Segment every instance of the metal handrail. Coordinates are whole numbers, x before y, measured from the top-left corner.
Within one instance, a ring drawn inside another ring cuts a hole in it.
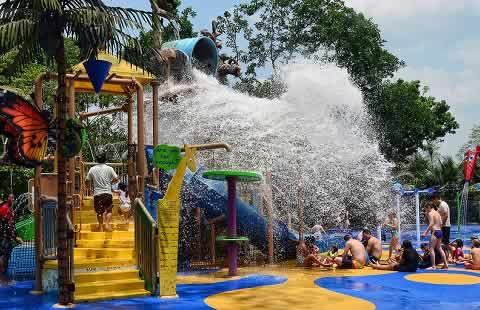
[[[145,285],[145,289],[149,291],[153,294],[155,293],[157,284],[157,264],[156,259],[157,255],[156,238],[157,225],[156,222],[145,207],[141,199],[137,198],[134,202],[135,242],[135,248],[137,263],[141,277],[143,278]]]

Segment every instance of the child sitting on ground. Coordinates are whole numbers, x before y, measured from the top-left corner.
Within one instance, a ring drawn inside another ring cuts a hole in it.
[[[431,247],[426,243],[422,243],[421,246],[421,250],[423,251],[423,255],[419,255],[420,260],[419,262],[419,266],[417,266],[421,269],[425,269],[431,267]],[[440,254],[437,249],[435,253],[436,262],[439,264],[443,264],[443,261]]]
[[[329,266],[333,266],[335,257],[339,256],[338,255],[338,248],[336,245],[332,245],[330,249],[326,254],[326,256],[322,261],[322,266],[326,267]]]
[[[449,261],[449,263],[454,263],[456,264],[463,263],[464,259],[464,254],[462,249],[463,247],[463,242],[461,239],[457,239],[450,244],[450,249],[451,257]]]
[[[465,261],[465,269],[478,270],[480,270],[480,240],[478,239],[473,239],[472,242],[472,246],[470,254],[470,259]]]

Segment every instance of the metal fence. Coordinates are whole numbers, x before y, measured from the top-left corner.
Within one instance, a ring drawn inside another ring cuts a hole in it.
[[[45,199],[47,200],[42,200],[41,210],[42,212],[42,222],[43,230],[42,247],[43,251],[42,255],[47,259],[56,259],[57,253],[57,201],[55,200]]]

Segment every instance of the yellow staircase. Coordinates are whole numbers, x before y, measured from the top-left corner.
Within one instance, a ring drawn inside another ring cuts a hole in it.
[[[119,206],[118,198],[114,197],[113,220],[113,232],[98,232],[98,226],[93,206],[93,197],[86,197],[83,202],[82,210],[75,215],[76,223],[80,223],[80,215],[82,226],[81,232],[77,236],[77,246],[74,250],[74,262],[75,302],[81,302],[149,295],[151,293],[144,289],[144,281],[139,278],[139,272],[136,267],[134,245],[134,223],[123,224],[118,212]],[[56,261],[51,261],[46,264],[45,268],[56,268]]]

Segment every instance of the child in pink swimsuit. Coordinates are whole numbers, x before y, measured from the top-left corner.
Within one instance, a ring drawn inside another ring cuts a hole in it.
[[[452,254],[451,259],[452,263],[462,263],[464,260],[464,254],[462,249],[463,247],[463,242],[461,239],[457,239],[450,244],[451,256]]]

